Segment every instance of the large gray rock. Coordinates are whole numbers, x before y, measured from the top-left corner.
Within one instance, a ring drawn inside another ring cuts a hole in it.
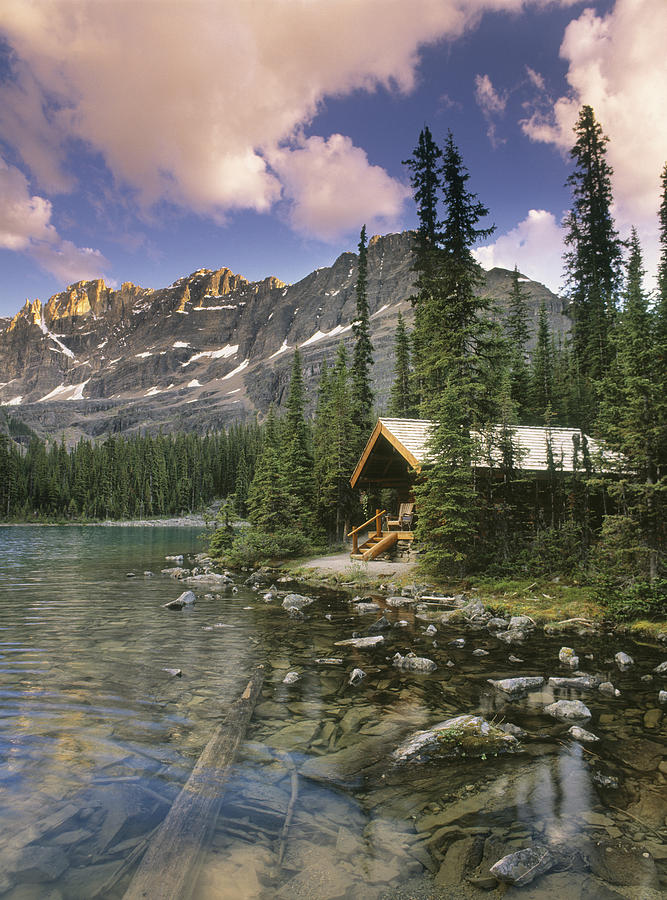
[[[462,715],[439,723],[430,729],[416,732],[399,746],[392,755],[395,761],[401,763],[416,761],[432,758],[449,758],[459,756],[472,756],[477,757],[517,751],[519,744],[514,736],[489,723],[482,716]]]
[[[526,631],[519,629],[507,629],[509,630],[495,632],[495,637],[508,645],[523,643],[526,638]]]
[[[600,741],[598,737],[592,733],[578,726],[572,725],[568,732],[575,740],[582,742],[595,742]]]
[[[536,625],[533,619],[527,616],[513,616],[510,618],[509,627],[510,629],[533,630],[535,629]]]
[[[535,690],[543,686],[544,682],[544,678],[540,676],[525,676],[498,680],[488,679],[489,683],[495,688],[500,691],[511,696],[524,696],[528,691]]]
[[[546,847],[530,847],[511,853],[497,861],[490,869],[491,874],[503,883],[521,886],[527,885],[537,877],[549,871],[555,865],[555,859]]]
[[[563,720],[576,719],[587,719],[591,718],[591,712],[580,700],[560,700],[544,707],[544,711],[553,717]]]

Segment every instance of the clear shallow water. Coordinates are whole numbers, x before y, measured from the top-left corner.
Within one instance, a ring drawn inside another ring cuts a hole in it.
[[[568,848],[572,860],[522,890],[523,897],[610,897],[648,898],[655,895],[665,871],[665,720],[656,708],[660,677],[647,684],[639,679],[667,656],[664,649],[596,638],[534,638],[522,648],[508,648],[487,634],[440,627],[435,644],[409,612],[389,613],[409,621],[407,629],[393,629],[384,646],[371,652],[334,647],[334,642],[365,630],[377,615],[355,616],[343,600],[323,596],[308,608],[306,622],[291,621],[277,602],[269,603],[242,585],[236,595],[199,594],[195,609],[172,613],[160,607],[185,587],[160,573],[166,555],[199,551],[198,530],[170,528],[0,528],[0,887],[10,899],[121,897],[151,830],[163,819],[214,728],[258,661],[266,664],[266,680],[194,890],[195,898],[269,898],[480,897],[496,895],[460,880],[464,871],[480,874],[485,861],[533,844]],[[517,724],[530,733],[522,755],[488,760],[463,760],[397,768],[390,763],[391,751],[412,731],[466,711]],[[561,644],[575,646],[587,671],[608,676],[623,693],[617,700],[597,694],[557,693],[587,702],[594,716],[586,727],[602,738],[598,744],[579,745],[541,709],[555,697],[548,689],[510,703],[485,680],[521,674],[568,675],[557,662]],[[411,649],[436,660],[439,669],[427,676],[396,671],[386,657]],[[636,668],[621,674],[610,659],[621,648],[635,656]],[[356,688],[347,684],[350,670],[359,664],[368,675]],[[576,848],[593,852],[603,844],[591,866],[577,861]],[[321,667],[315,657],[343,656],[341,668]],[[289,687],[281,682],[287,670],[300,671],[302,679]],[[619,787],[607,788],[595,781],[599,775],[616,778]],[[448,648],[447,641],[465,635],[464,649]],[[490,651],[481,661],[470,654],[475,646]],[[290,802],[293,812],[287,833],[282,833]],[[183,678],[169,676],[166,667],[183,669]],[[511,652],[525,660],[521,665],[507,662]]]

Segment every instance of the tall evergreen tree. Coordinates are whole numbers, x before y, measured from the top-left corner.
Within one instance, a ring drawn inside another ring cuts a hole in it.
[[[543,422],[547,407],[552,408],[553,398],[553,352],[551,336],[545,305],[543,301],[540,306],[538,324],[537,341],[533,356],[531,376],[531,400],[534,422]]]
[[[370,337],[370,320],[367,293],[367,254],[366,225],[361,230],[358,248],[359,257],[356,287],[356,313],[352,328],[355,341],[352,362],[352,399],[355,423],[357,431],[356,443],[357,449],[362,450],[373,423],[373,392],[371,387],[370,370],[373,363],[373,347]]]
[[[494,346],[489,325],[481,318],[487,304],[477,293],[482,271],[470,251],[476,240],[489,235],[493,228],[479,228],[480,221],[489,211],[468,188],[469,176],[450,132],[445,145],[440,174],[445,211],[442,226],[428,205],[431,195],[422,190],[415,193],[420,224],[427,238],[426,225],[434,222],[432,237],[435,248],[423,236],[417,244],[418,293],[416,299],[414,364],[422,394],[420,408],[421,414],[435,422],[430,441],[430,451],[434,461],[425,480],[416,487],[419,512],[416,536],[423,542],[423,557],[432,568],[442,570],[463,569],[473,548],[478,516],[472,465],[478,451],[471,433],[472,425],[485,421],[488,415],[489,367]],[[419,188],[429,182],[425,165],[420,169],[413,165],[413,184]],[[413,160],[420,159],[422,135]]]
[[[284,449],[282,455],[282,460],[290,487],[289,507],[291,520],[294,528],[307,534],[311,534],[315,526],[314,481],[313,459],[310,436],[304,413],[304,387],[300,354],[297,348],[294,354],[283,434]]]
[[[512,275],[512,285],[508,300],[508,311],[505,324],[508,345],[508,365],[510,376],[509,381],[510,397],[515,405],[518,421],[523,423],[527,422],[530,406],[530,378],[527,357],[527,345],[529,337],[527,302],[525,291],[522,287],[519,278],[520,274],[516,265]]]
[[[415,416],[416,412],[414,405],[412,379],[410,363],[410,343],[404,320],[399,311],[397,319],[394,348],[394,380],[390,394],[389,415],[398,418],[411,418]]]
[[[659,534],[661,526],[660,499],[666,485],[667,471],[667,401],[661,389],[661,356],[665,349],[658,347],[655,338],[657,315],[650,307],[643,285],[644,272],[641,250],[635,229],[632,233],[623,308],[612,337],[616,354],[614,363],[605,382],[600,408],[599,425],[609,446],[621,452],[634,472],[630,483],[622,484],[627,511],[635,516],[649,552],[649,570],[652,580],[657,576]]]
[[[566,242],[565,264],[567,288],[574,322],[574,345],[582,374],[595,381],[602,377],[610,360],[609,333],[614,319],[622,265],[622,248],[611,214],[612,197],[611,180],[612,170],[606,159],[606,145],[608,141],[595,117],[592,107],[585,105],[581,110],[575,129],[576,141],[570,153],[575,169],[566,181],[572,192],[572,207],[566,219]]]
[[[667,162],[665,164],[661,174],[661,200],[659,210],[659,238],[660,254],[658,272],[658,288],[659,302],[667,307]]]
[[[253,478],[248,491],[247,505],[251,522],[262,531],[269,533],[278,532],[286,528],[291,524],[290,507],[290,489],[281,457],[280,437],[278,424],[272,407],[268,413],[264,428],[263,445],[257,461]]]

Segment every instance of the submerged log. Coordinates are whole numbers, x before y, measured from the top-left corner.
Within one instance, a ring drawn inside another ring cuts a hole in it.
[[[257,666],[242,695],[232,706],[224,721],[218,726],[203,751],[189,778],[151,842],[124,896],[124,900],[184,900],[189,897],[195,885],[201,854],[220,809],[224,792],[224,787],[262,686],[264,675],[263,666]]]

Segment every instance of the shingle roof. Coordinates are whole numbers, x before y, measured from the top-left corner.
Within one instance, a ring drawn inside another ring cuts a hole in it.
[[[519,467],[525,470],[540,471],[547,471],[547,441],[550,437],[552,451],[556,465],[564,471],[573,471],[574,444],[573,439],[578,435],[580,443],[584,435],[580,430],[575,428],[551,427],[515,426],[514,431]],[[427,420],[380,418],[382,427],[391,433],[398,442],[421,464],[428,462],[428,443],[430,431],[434,423]],[[603,445],[586,435],[589,454],[594,455],[602,452]],[[579,468],[583,464],[579,450]],[[491,456],[497,458],[497,450]],[[501,426],[492,426],[497,430]]]

